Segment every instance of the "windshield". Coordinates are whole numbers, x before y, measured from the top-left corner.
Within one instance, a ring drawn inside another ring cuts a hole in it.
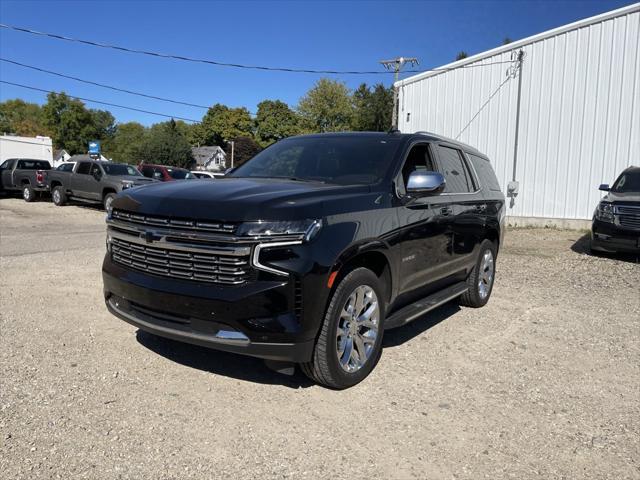
[[[636,170],[635,169],[628,172],[623,173],[616,181],[611,190],[612,192],[617,193],[640,192],[640,169]]]
[[[123,164],[102,164],[102,166],[107,175],[120,176],[141,176],[141,173],[134,167],[129,165]]]
[[[176,169],[168,167],[167,166],[167,171],[170,176],[175,179],[194,179],[195,177],[190,171],[181,169]]]
[[[235,177],[252,177],[285,178],[340,184],[373,184],[379,182],[387,173],[400,140],[394,137],[348,136],[324,136],[322,137],[295,137],[280,141],[259,153],[246,163],[239,167],[228,176]]]

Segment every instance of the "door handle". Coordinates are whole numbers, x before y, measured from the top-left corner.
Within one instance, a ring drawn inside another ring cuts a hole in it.
[[[442,207],[440,210],[441,215],[446,216],[451,215],[453,211],[451,207],[449,206],[444,206],[446,207]]]

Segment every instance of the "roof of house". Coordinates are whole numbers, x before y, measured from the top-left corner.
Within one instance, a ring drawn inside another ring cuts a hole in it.
[[[192,154],[198,165],[204,165],[211,160],[215,156],[220,154],[225,155],[224,151],[221,147],[217,146],[203,146],[199,147],[191,147]]]

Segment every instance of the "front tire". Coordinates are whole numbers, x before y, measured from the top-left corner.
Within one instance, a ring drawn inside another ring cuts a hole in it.
[[[57,206],[63,206],[65,205],[67,201],[66,194],[62,186],[55,186],[52,192],[52,199],[53,203]]]
[[[35,199],[35,193],[33,189],[30,184],[24,184],[23,186],[22,195],[24,200],[29,203],[34,201]]]
[[[116,196],[116,194],[114,193],[107,193],[109,194],[105,195],[103,203],[104,209],[107,213],[109,213],[111,209],[111,204]]]
[[[355,385],[367,377],[376,365],[381,356],[385,309],[382,285],[378,277],[371,271],[365,268],[356,268],[342,279],[332,295],[312,357],[311,361],[301,365],[303,372],[316,382],[335,389],[344,389]]]
[[[490,297],[495,279],[495,270],[496,248],[495,244],[489,240],[484,240],[481,244],[479,249],[480,253],[475,266],[467,278],[467,283],[468,289],[460,298],[460,304],[469,307],[478,308],[486,305]]]

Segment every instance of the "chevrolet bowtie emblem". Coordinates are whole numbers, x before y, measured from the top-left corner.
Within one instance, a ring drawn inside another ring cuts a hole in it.
[[[146,232],[140,233],[140,238],[144,239],[147,243],[152,243],[153,241],[157,241],[161,239],[161,236],[157,235],[153,232],[149,231],[144,231]]]

